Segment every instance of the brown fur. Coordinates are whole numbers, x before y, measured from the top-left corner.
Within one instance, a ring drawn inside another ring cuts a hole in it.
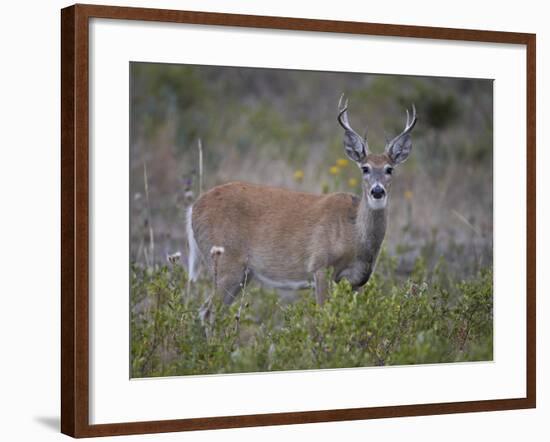
[[[385,210],[370,211],[364,198],[346,193],[319,195],[241,182],[234,182],[216,187],[201,196],[193,206],[192,227],[201,255],[212,271],[213,259],[209,256],[212,246],[222,246],[226,250],[216,263],[219,284],[226,302],[231,302],[237,293],[247,271],[247,282],[255,276],[259,279],[280,282],[283,287],[287,283],[317,281],[328,268],[332,268],[335,281],[345,276],[356,287],[364,284],[369,278],[385,232]],[[320,302],[324,299],[326,288],[317,282],[317,295]]]

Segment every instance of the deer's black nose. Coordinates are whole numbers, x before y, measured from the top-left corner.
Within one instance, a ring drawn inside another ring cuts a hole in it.
[[[385,196],[385,192],[386,193],[383,187],[379,185],[375,185],[371,190],[371,195],[376,199],[380,199]]]

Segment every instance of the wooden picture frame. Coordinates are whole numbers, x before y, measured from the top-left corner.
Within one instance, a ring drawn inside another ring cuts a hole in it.
[[[535,105],[536,39],[534,34],[351,22],[152,9],[87,5],[75,5],[61,10],[61,152],[61,267],[62,273],[61,288],[61,432],[74,437],[86,437],[273,425],[278,425],[424,415],[534,408],[536,402],[536,242]],[[89,18],[149,21],[317,32],[356,34],[443,40],[516,44],[526,46],[526,56],[527,200],[526,325],[526,396],[506,399],[345,409],[316,410],[312,411],[213,417],[90,425],[89,420],[89,291],[89,176]]]

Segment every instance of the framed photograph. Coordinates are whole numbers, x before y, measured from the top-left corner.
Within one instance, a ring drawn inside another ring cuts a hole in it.
[[[62,10],[62,177],[62,318],[61,429],[66,435],[84,437],[530,408],[536,405],[535,212],[535,38],[533,34],[103,6],[75,5]]]

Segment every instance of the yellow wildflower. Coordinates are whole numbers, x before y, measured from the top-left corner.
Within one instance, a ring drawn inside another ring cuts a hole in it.
[[[343,158],[339,158],[336,162],[336,165],[342,168],[347,166],[349,162],[348,160]]]
[[[337,166],[331,166],[329,170],[329,173],[332,175],[338,175],[340,172],[340,168]]]
[[[303,180],[304,176],[304,174],[303,170],[296,170],[293,175],[295,180],[299,182]]]
[[[358,184],[358,180],[355,178],[350,178],[348,181],[348,186],[354,188],[352,187],[356,187]]]
[[[408,190],[407,189],[404,193],[404,195],[405,199],[410,200],[412,199],[413,195],[412,191]]]

